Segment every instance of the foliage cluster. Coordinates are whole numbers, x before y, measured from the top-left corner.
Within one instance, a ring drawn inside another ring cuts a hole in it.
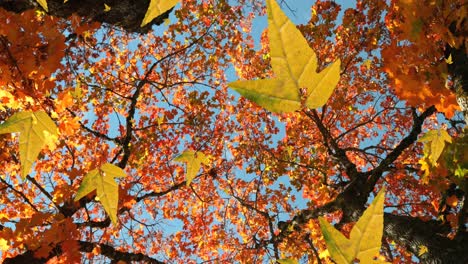
[[[140,27],[147,27],[173,9],[172,20],[146,34],[125,31],[126,17],[114,24],[99,24],[103,17],[55,17],[47,13],[77,0],[24,1],[37,9],[0,7],[0,247],[3,263],[61,263],[100,262],[189,263],[193,262],[248,263],[275,261],[279,263],[353,263],[357,258],[363,263],[411,263],[417,261],[432,263],[468,263],[467,208],[468,137],[464,126],[467,119],[466,14],[467,4],[462,1],[357,0],[354,7],[344,10],[334,1],[317,0],[312,6],[310,21],[296,27],[284,13],[289,1],[263,0],[220,0],[148,1],[141,21]],[[122,9],[116,1],[85,3],[102,16]],[[257,40],[252,30],[256,17],[267,16],[268,26]],[[230,80],[235,70],[239,80]]]

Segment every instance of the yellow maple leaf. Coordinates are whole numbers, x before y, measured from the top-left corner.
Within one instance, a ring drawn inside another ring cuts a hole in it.
[[[9,248],[8,241],[2,238],[0,238],[0,250],[4,252],[6,252]]]
[[[453,63],[452,59],[452,55],[450,54],[448,58],[445,59],[446,63],[448,64],[452,64]]]
[[[424,254],[428,252],[428,248],[426,246],[422,245],[419,246],[418,256],[422,256]]]
[[[383,206],[385,198],[384,194],[385,190],[383,188],[377,195],[372,203],[365,211],[359,220],[351,230],[350,239],[346,238],[343,234],[336,229],[322,217],[319,217],[320,226],[328,248],[331,257],[337,264],[345,264],[352,263],[356,258],[360,260],[361,263],[385,263],[385,262],[374,258],[378,257],[381,246],[381,242],[383,233]]]
[[[268,35],[270,46],[271,65],[276,77],[269,79],[263,79],[231,82],[227,85],[245,97],[272,112],[293,112],[297,110],[301,107],[301,89],[307,89],[304,95],[306,99],[305,105],[310,108],[317,108],[323,106],[331,95],[339,80],[340,76],[340,60],[336,61],[319,73],[316,72],[317,68],[317,57],[302,34],[283,12],[275,0],[267,0],[268,26]]]
[[[425,142],[424,149],[425,156],[427,156],[433,167],[437,162],[445,146],[446,142],[452,143],[452,137],[448,134],[446,130],[440,129],[438,130],[431,130],[425,133],[418,141],[421,142]]]
[[[57,128],[55,124],[45,111],[41,111],[35,112],[27,111],[16,113],[0,125],[0,134],[20,132],[19,143],[19,148],[21,163],[21,173],[23,180],[29,172],[35,160],[44,146],[48,145],[52,150],[55,146],[55,142],[58,138]]]
[[[367,59],[368,60],[365,60],[363,64],[364,64],[364,66],[368,69],[366,70],[370,70],[371,64],[371,60]]]
[[[189,151],[185,151],[174,160],[180,162],[186,162],[187,164],[186,181],[186,186],[189,186],[192,181],[196,176],[201,167],[201,164],[209,164],[210,160],[210,157],[200,152],[196,152],[188,150]]]
[[[48,8],[47,1],[45,0],[37,0],[37,1],[43,9],[47,12],[48,12]]]
[[[118,192],[118,186],[114,179],[114,178],[119,177],[125,177],[125,172],[121,168],[109,163],[102,165],[99,169],[95,169],[86,174],[82,181],[74,200],[77,201],[91,192],[96,190],[96,200],[100,202],[114,224],[118,223],[117,222]]]
[[[322,259],[326,258],[330,256],[330,254],[328,250],[328,249],[323,251],[319,254],[319,258]]]
[[[162,14],[173,7],[178,3],[178,0],[151,0],[148,9],[142,22],[140,26],[142,27],[149,23],[155,18]]]
[[[280,264],[299,264],[299,262],[295,259],[289,258],[285,258],[287,259],[279,259],[276,261]]]
[[[108,5],[104,3],[104,12],[109,12],[111,9],[112,8]]]

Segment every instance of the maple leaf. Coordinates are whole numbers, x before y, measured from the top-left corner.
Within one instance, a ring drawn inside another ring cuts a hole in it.
[[[310,108],[317,108],[323,106],[331,95],[339,80],[340,74],[340,60],[336,61],[319,73],[316,73],[317,65],[317,57],[313,50],[311,49],[303,35],[281,10],[275,0],[267,0],[268,22],[268,35],[270,46],[271,63],[276,78],[270,79],[263,79],[231,82],[227,85],[245,97],[272,112],[293,112],[297,110],[301,107],[301,96],[300,89],[307,88],[305,105]]]
[[[43,9],[47,12],[48,12],[48,8],[47,1],[45,0],[37,0],[37,1]]]
[[[9,133],[13,133],[20,132],[19,141],[19,148],[21,163],[21,173],[23,180],[29,172],[34,162],[44,145],[47,145],[51,148],[53,148],[58,138],[57,128],[55,124],[45,111],[41,111],[35,112],[27,111],[16,113],[3,123],[0,126],[0,134]]]
[[[111,9],[112,8],[108,5],[104,3],[104,12],[109,12]]]
[[[449,64],[453,64],[452,55],[450,54],[448,58],[445,59],[446,63]]]
[[[288,258],[286,259],[280,259],[276,261],[280,264],[299,264],[299,262],[295,259]]]
[[[319,217],[320,226],[327,245],[331,258],[338,264],[352,263],[356,258],[360,260],[361,263],[385,263],[380,260],[374,260],[379,254],[383,232],[383,219],[384,189],[382,189],[377,195],[372,203],[365,211],[359,220],[351,230],[350,239],[348,239],[340,232],[336,229],[322,217]]]
[[[116,177],[125,177],[125,172],[121,168],[109,163],[102,165],[99,169],[95,169],[86,174],[79,188],[74,200],[77,201],[91,192],[96,190],[96,194],[98,199],[114,224],[118,223],[117,222],[118,192],[118,186],[114,179]]]
[[[173,7],[177,4],[179,0],[151,0],[148,9],[142,22],[140,26],[142,27],[151,22],[152,20],[160,15]]]
[[[425,133],[418,141],[421,142],[426,142],[424,148],[424,152],[427,156],[432,165],[436,164],[441,154],[444,149],[446,142],[452,143],[452,139],[450,135],[443,129],[437,130],[431,130]]]
[[[8,250],[9,248],[8,241],[2,238],[0,238],[0,250],[2,250],[4,252]]]
[[[186,162],[187,164],[186,181],[186,186],[189,186],[192,181],[195,177],[199,170],[200,170],[201,164],[205,164],[205,165],[209,164],[210,160],[210,157],[205,155],[204,153],[191,151],[184,151],[182,154],[175,158],[175,161],[182,162]]]
[[[422,245],[419,246],[418,256],[422,256],[424,254],[428,252],[428,248],[426,246]]]

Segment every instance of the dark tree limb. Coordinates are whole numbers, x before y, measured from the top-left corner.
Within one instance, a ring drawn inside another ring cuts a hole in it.
[[[156,18],[150,23],[141,28],[140,26],[148,8],[150,0],[69,0],[65,4],[63,0],[47,0],[49,14],[55,16],[63,18],[67,18],[74,13],[93,21],[110,24],[115,26],[120,27],[129,32],[147,33],[151,29],[152,25],[159,25],[163,23],[164,19],[168,18],[171,9]],[[35,0],[0,0],[0,7],[12,12],[19,13],[27,10],[40,8]],[[104,12],[104,3],[111,8],[108,12]]]
[[[164,262],[159,261],[144,254],[140,253],[132,253],[128,252],[120,251],[111,246],[106,244],[90,242],[82,241],[77,241],[79,245],[79,250],[82,252],[92,252],[94,248],[99,247],[102,255],[103,255],[115,262],[120,260],[125,262],[138,261],[144,263],[160,264],[164,264]],[[39,258],[34,256],[34,251],[29,250],[23,253],[11,258],[6,258],[3,263],[6,264],[45,264],[49,260],[54,257],[59,256],[63,253],[60,245],[56,245],[50,252],[48,256]]]
[[[424,221],[416,217],[396,215],[385,213],[384,218],[384,235],[420,258],[422,263],[468,263],[468,237],[465,231],[459,233],[453,241],[446,236],[451,230],[450,226],[434,220]],[[291,232],[293,225],[303,225],[312,219],[316,219],[318,216],[338,210],[343,210],[343,217],[340,224],[358,220],[364,210],[368,198],[378,180],[382,177],[383,173],[391,169],[391,164],[409,147],[416,142],[425,119],[436,112],[436,108],[432,106],[419,115],[414,110],[412,128],[408,135],[382,160],[376,168],[366,173],[357,172],[356,177],[334,200],[318,208],[303,210],[294,216],[292,220],[283,225],[279,234],[269,243],[278,243],[286,238]],[[318,125],[324,141],[333,142],[329,139],[330,134],[323,125],[317,115],[312,113],[311,118]],[[346,160],[340,160],[343,165],[351,161],[345,156],[337,154],[336,158]],[[419,256],[420,246],[428,247],[429,252]],[[335,153],[338,146],[331,142],[331,146]],[[349,171],[353,167],[348,165],[344,167]]]
[[[128,262],[133,261],[139,261],[143,263],[164,264],[164,263],[141,253],[133,253],[125,252],[117,250],[113,247],[105,244],[96,243],[83,241],[79,241],[80,251],[85,252],[91,252],[96,247],[100,247],[101,254],[115,261],[119,261],[120,260]]]
[[[419,258],[422,263],[432,263],[437,264],[442,263],[461,264],[468,263],[468,237],[466,233],[451,240],[446,236],[451,230],[450,226],[441,224],[440,222],[434,220],[424,221],[415,217],[401,216],[385,213],[384,218],[384,236],[394,241]],[[419,256],[420,247],[424,246],[428,248],[428,252]]]

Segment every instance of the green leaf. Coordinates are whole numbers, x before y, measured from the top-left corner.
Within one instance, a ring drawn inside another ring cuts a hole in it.
[[[321,72],[317,73],[317,56],[309,46],[306,40],[296,27],[283,12],[275,0],[267,0],[268,24],[268,34],[270,46],[270,52],[272,68],[276,78],[270,79],[266,79],[243,81],[237,81],[227,84],[233,89],[237,91],[242,95],[270,111],[275,112],[293,112],[297,110],[301,107],[301,89],[306,88],[306,106],[310,108],[315,108],[323,106],[331,95],[339,80],[340,74],[340,60],[337,60]]]
[[[48,8],[47,1],[45,0],[37,0],[37,1],[43,9],[47,12],[48,12]]]
[[[151,0],[148,9],[142,22],[140,26],[142,27],[149,23],[155,18],[159,16],[176,5],[178,2],[178,0]]]
[[[198,172],[200,169],[202,163],[206,165],[210,163],[210,157],[200,152],[196,152],[188,150],[184,152],[179,156],[175,158],[175,161],[182,162],[186,162],[187,164],[186,181],[186,186],[189,186],[192,181],[196,176]]]
[[[418,141],[421,142],[425,142],[424,151],[428,157],[432,165],[436,164],[445,146],[445,142],[452,143],[452,137],[444,130],[440,129],[438,130],[431,130],[424,134]]]
[[[365,211],[351,231],[350,238],[349,240],[322,217],[319,217],[320,226],[328,248],[331,257],[337,264],[345,264],[352,263],[356,258],[360,260],[361,263],[383,263],[379,260],[374,260],[374,258],[379,256],[379,252],[381,247],[381,241],[383,233],[383,218],[384,188],[377,195],[372,203]]]
[[[459,178],[460,179],[464,179],[465,177],[468,173],[468,169],[464,168],[459,165],[458,165],[454,172],[454,176]]]
[[[280,264],[298,264],[300,263],[296,260],[294,259],[288,258],[286,259],[280,259],[276,261]]]
[[[42,149],[47,144],[51,149],[55,147],[55,143],[58,138],[58,134],[56,125],[46,112],[42,111],[35,112],[27,111],[16,113],[3,123],[0,126],[0,134],[20,132],[19,141],[19,148],[21,163],[21,173],[23,180],[31,169],[32,165]]]
[[[118,192],[118,186],[114,179],[114,178],[119,177],[126,177],[125,172],[121,168],[109,163],[102,165],[99,169],[95,169],[86,174],[82,181],[74,200],[77,201],[91,192],[96,190],[97,199],[98,199],[114,224],[118,223],[117,222]]]

